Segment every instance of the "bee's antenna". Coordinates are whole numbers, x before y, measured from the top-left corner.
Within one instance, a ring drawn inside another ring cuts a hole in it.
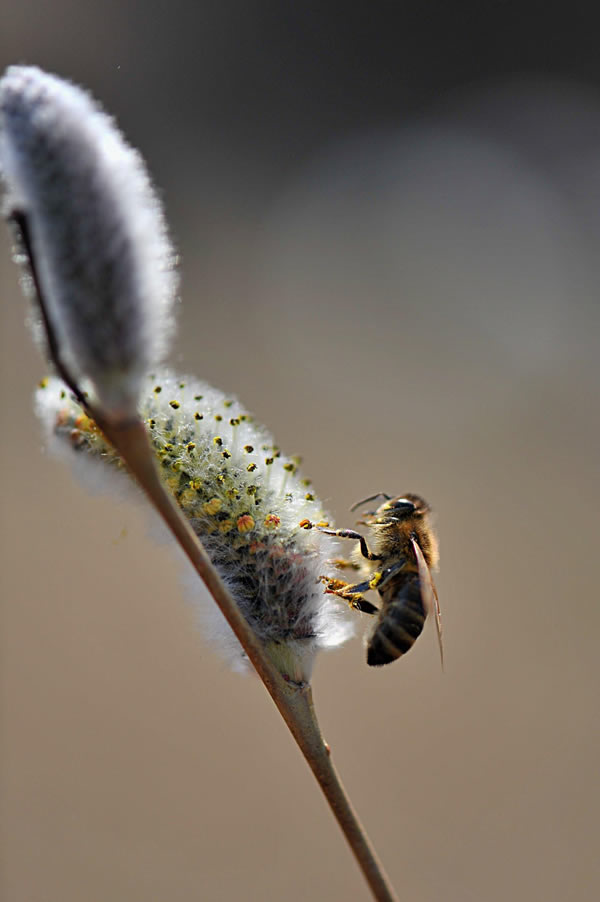
[[[389,500],[393,497],[383,492],[381,492],[355,503],[350,509],[350,511],[353,512],[359,507],[369,502],[381,497],[386,498],[384,499]]]

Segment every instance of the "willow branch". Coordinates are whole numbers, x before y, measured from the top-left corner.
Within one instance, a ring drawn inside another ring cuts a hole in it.
[[[309,765],[326,799],[377,902],[392,902],[396,899],[388,879],[335,771],[315,715],[310,687],[298,688],[286,682],[273,664],[215,568],[202,544],[160,480],[144,424],[139,419],[117,420],[90,403],[65,364],[47,311],[34,260],[26,218],[16,213],[14,217],[28,253],[51,357],[60,376],[112,444],[171,532],[213,597],[272,698]]]
[[[330,752],[322,737],[314,710],[310,687],[298,688],[286,682],[273,664],[227,588],[195,533],[160,481],[145,428],[140,420],[117,424],[107,420],[95,410],[90,410],[90,414],[124,460],[128,468],[168,527],[213,597],[268,691],[311,769],[326,799],[377,902],[398,902],[380,862],[332,764]]]

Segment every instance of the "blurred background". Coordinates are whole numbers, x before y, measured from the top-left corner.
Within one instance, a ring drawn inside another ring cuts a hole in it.
[[[353,525],[350,504],[375,492],[421,491],[436,509],[442,555],[438,582],[444,617],[447,667],[442,676],[431,627],[407,657],[382,671],[367,668],[360,640],[318,660],[314,688],[320,720],[343,778],[402,899],[424,902],[597,900],[600,889],[597,550],[599,493],[600,61],[587,3],[555,9],[539,4],[342,4],[228,3],[5,0],[1,12],[0,63],[33,62],[87,86],[116,117],[131,142],[141,149],[161,190],[182,260],[182,302],[172,364],[241,396],[290,453],[302,453],[307,471],[339,525]],[[63,463],[45,454],[30,395],[46,367],[31,343],[6,229],[0,235],[2,409],[11,427],[0,444],[2,516],[1,890],[6,902],[369,899],[367,891],[311,776],[259,682],[231,674],[198,632],[170,549],[152,543],[145,508],[87,492]]]

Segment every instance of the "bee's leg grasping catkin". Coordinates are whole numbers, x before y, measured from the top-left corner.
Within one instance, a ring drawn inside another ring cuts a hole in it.
[[[378,608],[362,597],[361,592],[368,591],[371,587],[368,581],[360,584],[354,585],[349,584],[341,580],[324,576],[320,576],[320,581],[324,583],[326,587],[326,594],[332,594],[343,600],[354,610],[369,614],[375,614],[379,612]]]
[[[369,550],[365,538],[359,533],[353,530],[346,529],[332,530],[326,528],[320,524],[315,524],[306,519],[301,521],[299,525],[303,528],[308,529],[315,528],[327,535],[340,538],[347,538],[357,540],[360,544],[361,555],[371,561],[382,560],[381,555],[377,555]]]

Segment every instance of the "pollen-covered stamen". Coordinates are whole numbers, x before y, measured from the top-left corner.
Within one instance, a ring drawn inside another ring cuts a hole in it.
[[[255,525],[255,521],[251,515],[246,513],[242,515],[238,518],[236,522],[237,528],[239,533],[243,534],[248,532],[252,530]]]

